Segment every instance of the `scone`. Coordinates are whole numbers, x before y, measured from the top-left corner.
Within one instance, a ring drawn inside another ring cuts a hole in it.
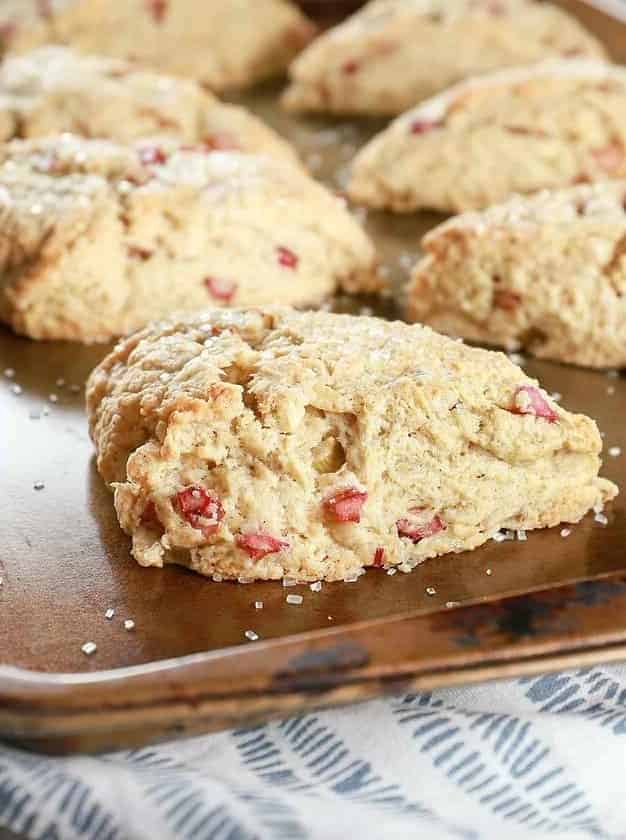
[[[373,246],[344,203],[296,167],[273,158],[235,152],[181,151],[178,146],[139,145],[135,148],[107,141],[65,136],[9,143],[0,149],[0,318],[20,333],[36,338],[99,341],[126,333],[172,311],[200,309],[209,305],[252,304],[274,302],[305,305],[320,302],[340,287],[348,291],[373,290],[380,285]]]
[[[291,83],[282,100],[288,109],[383,115],[399,114],[424,99],[467,77],[504,67],[526,64],[551,57],[581,57],[604,58],[604,47],[573,18],[556,6],[531,0],[373,0],[346,21],[314,40],[290,66]]]
[[[464,82],[401,116],[367,145],[355,158],[348,192],[353,199],[369,206],[403,212],[426,208],[448,212],[482,208],[505,199],[513,193],[530,193],[545,188],[567,187],[576,183],[626,177],[626,68],[593,61],[565,60],[502,71]]]
[[[423,327],[365,317],[296,311],[279,307],[254,310],[216,310],[155,324],[121,342],[90,376],[86,402],[99,471],[115,491],[115,507],[122,527],[132,538],[134,558],[143,566],[179,563],[203,574],[243,580],[289,577],[307,581],[352,579],[368,566],[397,566],[405,572],[429,557],[476,548],[502,528],[530,529],[577,521],[591,508],[615,497],[618,488],[599,477],[601,438],[593,420],[566,412],[503,354],[468,347]]]
[[[427,255],[416,264],[408,290],[408,312],[410,319],[427,323],[441,331],[482,342],[530,352],[540,357],[593,367],[626,367],[626,181],[613,181],[537,194],[529,198],[516,197],[489,210],[456,216],[428,233],[422,243]]]
[[[222,103],[192,80],[184,80],[147,71],[121,60],[82,54],[69,48],[47,46],[21,56],[10,56],[0,67],[0,140],[5,141],[16,137],[27,138],[66,132],[127,142],[139,137],[164,135],[177,138],[184,143],[205,145],[209,148],[233,149],[261,152],[296,161],[297,157],[292,147],[259,119],[243,108]]]
[[[194,78],[214,90],[242,87],[281,72],[314,34],[315,26],[288,0],[176,0],[0,0],[0,30],[5,50],[22,52],[47,43],[66,44],[85,52],[129,59],[167,73]]]

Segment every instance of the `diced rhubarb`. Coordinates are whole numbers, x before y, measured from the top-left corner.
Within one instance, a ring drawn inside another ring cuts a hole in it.
[[[342,64],[341,69],[342,73],[346,75],[352,75],[356,73],[359,69],[360,65],[357,61],[353,59],[349,59]]]
[[[213,298],[227,302],[232,299],[237,289],[237,285],[234,281],[222,278],[211,276],[204,277],[204,282],[209,292]]]
[[[504,5],[496,0],[492,0],[486,6],[488,13],[494,16],[503,16],[506,12]]]
[[[362,509],[368,497],[367,492],[359,490],[355,488],[349,488],[336,493],[324,500],[323,504],[326,511],[334,517],[338,522],[352,522],[356,523],[360,522]]]
[[[167,156],[163,149],[158,146],[151,145],[140,148],[138,153],[141,161],[144,165],[160,165],[165,164],[167,160]]]
[[[134,244],[130,244],[127,249],[129,256],[138,259],[142,261],[146,261],[152,256],[154,252],[152,249],[142,246]]]
[[[178,492],[174,498],[174,503],[183,518],[195,529],[200,530],[205,537],[209,537],[217,531],[225,513],[221,501],[208,493],[204,487],[197,485],[191,485]]]
[[[447,526],[441,517],[424,508],[413,508],[408,511],[408,516],[397,521],[396,525],[399,536],[409,538],[413,543],[417,543],[426,538],[445,530]]]
[[[520,295],[507,290],[498,290],[494,292],[493,299],[493,303],[494,307],[510,311],[515,311],[521,303],[522,299]]]
[[[141,524],[147,527],[152,527],[159,524],[159,520],[154,502],[150,499],[146,504],[140,518],[140,524]]]
[[[50,19],[52,16],[52,7],[51,0],[37,0],[36,5],[39,16],[45,19]]]
[[[608,173],[614,172],[620,168],[624,162],[624,150],[621,144],[617,142],[612,142],[603,147],[597,148],[592,150],[592,154],[598,166],[603,170]]]
[[[383,567],[385,560],[385,549],[382,547],[377,547],[374,554],[373,565],[375,567]]]
[[[428,120],[422,119],[415,119],[410,126],[410,134],[423,134],[437,128],[441,127],[442,123],[441,121]]]
[[[512,413],[526,415],[531,415],[542,418],[551,423],[558,421],[558,415],[538,388],[534,386],[525,385],[519,387],[515,392],[512,409],[509,409]]]
[[[269,554],[276,553],[289,548],[289,543],[267,534],[259,532],[239,533],[236,538],[236,543],[238,547],[247,552],[250,557],[255,560],[260,559]]]
[[[299,258],[292,250],[284,246],[277,246],[276,250],[279,264],[290,269],[294,269],[298,266]]]
[[[146,0],[146,5],[149,12],[157,24],[158,23],[162,23],[165,18],[168,8],[168,0]]]
[[[202,143],[204,151],[223,150],[239,150],[241,147],[236,138],[231,134],[224,132],[210,134],[203,138]]]
[[[5,45],[9,43],[16,33],[17,27],[15,23],[11,21],[7,21],[0,24],[0,41]]]

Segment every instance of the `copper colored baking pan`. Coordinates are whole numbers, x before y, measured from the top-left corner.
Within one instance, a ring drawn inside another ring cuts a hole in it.
[[[129,542],[117,526],[110,494],[97,474],[82,407],[84,379],[108,348],[31,342],[0,328],[0,671],[0,737],[26,746],[57,752],[109,749],[377,696],[384,692],[468,682],[600,661],[626,659],[626,379],[549,363],[527,363],[528,372],[539,377],[548,390],[561,392],[564,406],[594,415],[605,435],[606,449],[619,446],[625,454],[606,458],[603,473],[625,489],[606,512],[606,524],[590,515],[566,537],[558,529],[529,533],[527,541],[492,542],[477,551],[428,561],[408,575],[372,570],[356,583],[326,584],[318,594],[304,586],[286,590],[278,583],[239,585],[207,581],[181,568],[141,569],[129,557]],[[276,107],[276,84],[243,99],[296,142],[318,175],[340,188],[347,162],[376,125],[289,118]],[[366,220],[399,290],[421,235],[440,218],[424,214],[400,218],[370,213]],[[572,0],[566,4],[606,41],[615,58],[626,62],[626,26]],[[373,305],[380,314],[397,317],[401,311],[392,298],[381,302],[336,300],[336,308],[356,312]],[[288,592],[303,594],[301,606],[285,604]],[[97,643],[97,652],[87,657],[80,649],[87,640]],[[244,631],[255,630],[260,640],[248,642]],[[125,630],[124,619],[133,619],[135,629]]]

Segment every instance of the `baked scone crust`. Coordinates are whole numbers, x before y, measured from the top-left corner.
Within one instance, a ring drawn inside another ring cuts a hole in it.
[[[585,185],[524,198],[519,196],[481,212],[468,213],[453,218],[429,232],[421,242],[426,254],[416,265],[407,291],[409,319],[426,323],[446,333],[485,343],[528,352],[543,358],[594,367],[626,367],[626,180]]]
[[[84,54],[66,47],[45,46],[22,55],[8,57],[0,67],[0,140],[7,141],[18,137],[23,139],[69,132],[84,136],[130,142],[140,137],[164,136],[178,139],[185,144],[203,144],[210,148],[260,152],[296,162],[298,158],[292,146],[245,108],[223,103],[192,80],[176,78],[140,68],[123,60]]]
[[[181,150],[179,145],[141,143],[135,147],[67,135],[9,143],[0,149],[0,316],[19,333],[35,338],[98,341],[122,335],[172,311],[275,302],[302,305],[322,302],[339,288],[349,291],[373,291],[385,283],[377,273],[374,247],[343,201],[307,176],[301,169],[273,158],[235,152]]]
[[[47,43],[66,44],[87,53],[129,59],[168,74],[194,78],[211,89],[218,91],[246,86],[283,71],[292,59],[314,34],[315,27],[294,4],[286,0],[206,0],[199,4],[193,0],[45,0],[2,0],[0,7],[0,30],[5,49],[11,52],[23,52]]]
[[[524,194],[586,182],[626,177],[626,68],[595,61],[574,59],[544,62],[530,66],[500,71],[462,82],[401,116],[366,145],[354,158],[348,192],[352,199],[368,206],[404,212],[427,208],[448,212],[480,209],[505,200],[514,193]]]
[[[532,63],[549,58],[570,57],[606,58],[604,47],[572,17],[555,5],[527,0],[373,0],[346,21],[315,39],[295,60],[290,68],[291,83],[282,100],[288,109],[376,115],[398,115],[421,101],[468,77],[505,67]]]
[[[341,580],[360,574],[364,567],[396,565],[405,572],[429,557],[476,548],[501,528],[530,529],[577,521],[591,508],[613,498],[618,488],[598,476],[601,440],[595,423],[586,416],[571,414],[557,404],[503,354],[471,348],[422,327],[364,317],[266,307],[258,310],[216,310],[155,324],[125,340],[94,370],[87,385],[87,405],[100,473],[115,491],[115,505],[122,528],[132,536],[134,557],[141,565],[183,564],[202,574],[244,579]]]

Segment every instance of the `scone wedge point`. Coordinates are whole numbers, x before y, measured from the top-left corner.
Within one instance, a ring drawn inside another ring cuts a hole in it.
[[[5,52],[23,52],[45,44],[66,44],[86,53],[131,59],[137,63],[170,74],[194,78],[214,91],[244,87],[284,71],[292,59],[315,34],[315,25],[290,0],[183,0],[44,0],[2,0],[0,7],[0,36]]]
[[[592,367],[626,368],[626,180],[605,182],[542,193],[529,197],[517,197],[481,212],[471,212],[457,216],[430,231],[421,242],[426,255],[416,264],[408,290],[408,318],[424,323],[444,332],[484,343],[527,352],[543,358]]]
[[[291,83],[282,100],[288,109],[375,115],[396,115],[465,78],[500,68],[531,63],[548,58],[573,57],[605,58],[604,47],[572,17],[555,5],[527,0],[372,0],[348,20],[318,37],[295,59],[290,68]]]
[[[462,82],[401,116],[360,150],[353,163],[348,193],[353,200],[368,206],[407,213],[424,207],[449,213],[484,208],[517,193],[523,194],[589,182],[626,177],[626,68],[598,61],[573,59],[553,61],[495,72]]]
[[[268,307],[250,310],[218,310],[158,323],[122,341],[89,377],[87,405],[99,472],[115,491],[114,502],[121,526],[132,538],[132,555],[145,567],[179,563],[202,574],[236,580],[295,578],[302,581],[355,579],[367,566],[397,566],[403,572],[436,555],[476,548],[502,528],[532,529],[579,521],[589,509],[613,499],[618,488],[599,476],[601,439],[593,420],[564,410],[503,354],[467,347],[425,327],[371,318]]]
[[[0,150],[0,218],[4,242],[0,254],[0,318],[20,333],[34,338],[99,341],[122,335],[172,311],[204,309],[207,305],[278,303],[305,305],[322,302],[339,288],[348,291],[373,291],[383,285],[371,242],[340,199],[291,164],[269,157],[233,152],[182,149],[177,145],[141,143],[135,147],[67,135],[9,143]]]
[[[177,139],[182,143],[203,146],[209,149],[226,149],[265,153],[295,162],[299,159],[291,145],[245,108],[223,103],[193,80],[172,77],[142,68],[123,60],[81,53],[63,46],[45,46],[22,55],[9,56],[0,67],[0,140],[25,139],[68,132],[89,137],[112,139],[119,142],[131,142],[138,138],[166,136]]]

